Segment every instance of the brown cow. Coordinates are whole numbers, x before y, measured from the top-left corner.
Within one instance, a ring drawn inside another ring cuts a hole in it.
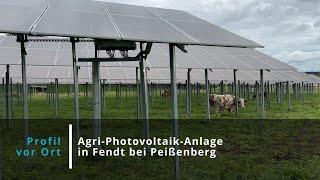
[[[228,113],[235,112],[235,96],[226,94],[227,95],[222,95],[212,94],[214,95],[210,95],[209,99],[210,105],[211,106],[213,111],[218,111],[218,109],[222,112],[224,112],[224,110],[228,110],[230,112]],[[245,108],[245,102],[246,102],[243,98],[239,98],[238,101],[237,101],[240,108]]]

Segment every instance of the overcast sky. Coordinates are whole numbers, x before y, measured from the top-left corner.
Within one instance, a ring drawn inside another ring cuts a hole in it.
[[[129,4],[184,10],[190,13],[233,32],[257,42],[265,46],[261,51],[291,65],[295,66],[301,71],[320,71],[320,0],[109,0],[107,1]]]

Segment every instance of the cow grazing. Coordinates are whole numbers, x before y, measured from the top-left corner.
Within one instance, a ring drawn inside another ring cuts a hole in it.
[[[239,98],[238,100],[238,104],[240,108],[245,108],[245,106],[246,100],[243,98]]]
[[[210,95],[209,100],[210,106],[211,106],[213,111],[217,111],[219,109],[223,113],[225,109],[226,110],[230,112],[228,113],[235,112],[235,96],[226,94],[227,95],[221,95],[214,94]],[[240,108],[245,108],[245,104],[246,100],[242,98],[239,98],[237,101],[238,104]]]
[[[161,97],[163,98],[167,98],[170,97],[170,91],[166,90],[165,91],[161,93]]]

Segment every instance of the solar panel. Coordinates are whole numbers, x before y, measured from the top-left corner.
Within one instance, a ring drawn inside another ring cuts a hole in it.
[[[168,59],[168,55],[161,53],[153,53],[148,56],[148,60],[146,64],[146,66],[151,67],[163,67],[165,68],[170,67],[170,63]]]
[[[13,48],[0,48],[0,64],[18,64],[20,61],[19,55],[20,53],[19,49]]]
[[[251,56],[239,55],[234,55],[232,56],[246,64],[250,65],[250,66],[255,68],[258,69],[272,69],[272,67],[262,61],[258,61],[260,60],[256,58]]]
[[[167,9],[155,8],[147,8],[148,10],[159,17],[159,16],[168,20],[180,21],[195,22],[206,22],[201,19],[194,16],[186,12],[178,10]]]
[[[27,50],[32,49],[36,49],[49,50],[53,50],[62,49],[61,45],[65,44],[67,43],[61,43],[53,42],[55,43],[47,42],[29,42],[27,47]],[[21,45],[14,40],[16,39],[13,39],[14,42],[12,43],[18,45],[17,48],[21,47],[19,46]]]
[[[60,83],[73,83],[72,74],[72,67],[43,66],[28,66],[28,82],[33,82],[42,83],[53,82],[55,78],[58,78]],[[109,82],[121,82],[123,83],[128,82],[135,83],[135,68],[107,67],[101,67],[101,74],[100,72],[101,79],[105,79]],[[311,81],[309,76],[305,74],[302,74],[292,70],[286,71],[275,71],[269,72],[265,71],[264,80],[272,82],[279,82],[292,81],[296,83],[306,82],[311,83],[319,83],[320,81]],[[148,82],[157,82],[170,83],[170,74],[168,69],[160,68],[151,68],[147,70]],[[222,80],[226,83],[233,83],[233,70],[213,70],[211,73],[209,70],[209,79],[211,83],[218,83]],[[237,80],[248,83],[253,84],[257,81],[259,81],[259,72],[251,70],[239,70],[237,73]],[[91,82],[91,67],[82,67],[79,71],[79,83]],[[204,70],[196,69],[191,70],[191,80],[193,83],[198,82],[204,83]],[[10,71],[14,81],[15,82],[21,82],[21,71],[20,66],[12,65]],[[184,83],[187,77],[187,69],[177,69],[177,82]],[[0,66],[0,71],[3,76],[5,71],[5,66]],[[121,72],[121,76],[119,76],[119,72]]]
[[[57,62],[58,58],[57,53],[58,53],[57,49],[53,50],[34,49],[30,49],[28,52],[29,54],[29,58],[27,62],[26,63],[30,65],[57,65],[56,60]],[[21,62],[19,61],[18,61],[19,63]]]
[[[21,68],[18,66],[10,66],[10,77],[14,78],[21,77],[19,76],[21,73]]]
[[[48,77],[49,78],[53,78],[60,77],[65,78],[69,77],[69,72],[71,71],[71,67],[66,67],[56,66],[52,66],[49,71],[48,74],[47,78]]]
[[[123,79],[128,79],[128,78],[125,73],[124,69],[119,67],[108,67],[104,72],[102,68],[101,74],[103,76],[100,78],[104,79],[102,78],[106,77],[106,79],[112,79],[121,81]],[[102,73],[106,73],[108,74],[107,76]]]
[[[176,56],[177,58],[176,63],[177,67],[186,69],[189,68],[202,69],[206,67],[204,67],[199,63],[194,60],[189,54],[177,54]]]
[[[247,48],[245,49],[248,49],[244,52],[248,55],[255,57],[259,60],[265,62],[263,63],[267,64],[273,68],[270,69],[283,69],[281,70],[290,69],[296,69],[296,68],[280,61],[259,51],[253,49]]]
[[[0,32],[5,33],[17,33],[37,35],[72,37],[79,37],[124,40],[185,44],[229,46],[262,47],[251,41],[236,35],[185,12],[181,11],[120,4],[110,3],[104,3],[96,1],[84,0],[56,0],[52,1],[48,0],[15,0],[11,1],[7,0],[0,1],[0,17],[11,17],[9,18],[2,18],[0,22]]]
[[[241,75],[241,77],[246,77],[241,80],[247,83],[255,83],[255,82],[259,76],[257,73],[259,72],[255,71],[251,71],[253,70],[249,71],[251,70],[247,71],[249,70],[245,71],[241,70],[239,72]]]
[[[50,3],[50,0],[30,0],[26,1],[20,0],[1,0],[0,3],[0,17],[2,17],[0,23],[0,32],[7,33],[29,33],[31,28],[49,3]]]
[[[187,34],[195,39],[202,45],[212,45],[212,44],[220,46],[232,46],[255,47],[259,46],[259,45],[253,42],[225,30],[219,27],[212,24],[201,22],[192,22],[178,21],[174,21],[170,20],[170,24],[171,23],[176,27],[182,30]]]
[[[309,77],[308,81],[311,83],[316,83],[314,84],[320,83],[320,77],[313,74],[308,74],[308,79]]]
[[[186,35],[177,30],[173,27],[167,23],[160,19],[145,18],[129,16],[125,16],[113,15],[113,19],[114,19],[122,35],[123,39],[129,40],[146,41],[144,40],[155,42],[181,43],[186,44],[196,44],[198,43]]]
[[[15,41],[15,38],[9,37],[10,36],[5,36],[5,38],[1,41],[0,42],[0,48],[20,48],[20,44]]]
[[[147,73],[147,75],[148,79],[153,81],[162,80],[169,80],[170,78],[170,74],[168,69],[161,68],[161,69],[154,68],[150,68],[150,69]],[[181,74],[181,69],[177,69],[177,78],[178,80],[180,76],[178,74]]]
[[[28,79],[31,79],[44,78],[44,79],[49,78],[48,74],[50,71],[51,67],[47,66],[28,66],[27,70],[28,68],[27,75]],[[21,78],[21,75],[20,76]],[[20,80],[21,82],[21,79]]]
[[[265,78],[263,79],[273,81],[280,81],[278,82],[289,80],[289,78],[292,79],[290,78],[292,77],[287,77],[277,71],[267,72],[266,70],[264,73]],[[257,72],[256,77],[257,77],[261,76],[259,74],[259,72]],[[256,80],[259,81],[259,79]]]
[[[3,42],[6,36],[1,36],[0,34],[0,44]]]
[[[211,56],[206,54],[195,54],[197,55],[192,55],[194,61],[197,61],[203,68],[218,69],[226,69],[230,68],[224,63],[225,62],[219,61]]]
[[[295,69],[295,68],[279,61],[258,51],[248,48],[211,47],[201,46],[188,46],[187,49],[189,53],[182,53],[180,50],[176,55],[178,68],[198,68],[202,69],[206,68],[213,69],[247,69],[245,70],[269,69],[273,70],[278,69],[284,70],[289,69]],[[27,62],[28,65],[49,65],[68,66],[72,65],[71,43],[63,42],[29,42],[27,45],[27,53],[28,51]],[[5,36],[7,37],[0,43],[0,64],[20,64],[20,48],[14,37]],[[170,68],[168,49],[168,45],[160,44],[157,43],[153,45],[152,50],[147,59],[146,67]],[[82,42],[76,44],[77,50],[77,57],[80,58],[94,57],[94,46],[92,42]],[[101,63],[101,66],[124,67],[137,67],[139,66],[138,62],[109,62],[107,63]],[[99,53],[99,57],[108,57],[107,53],[103,51]],[[80,61],[79,66],[91,66],[91,63],[81,62]],[[130,52],[130,56],[136,56],[138,51]],[[120,53],[116,51],[116,57],[121,57]]]
[[[157,16],[152,13],[146,8],[141,6],[127,5],[120,4],[116,3],[105,3],[105,5],[107,8],[110,14],[112,15],[129,16],[147,18],[157,18],[158,20],[158,16]]]
[[[265,72],[265,80],[276,82],[279,81],[292,81],[297,82],[306,81],[310,77],[305,77],[298,73],[292,70],[294,68],[253,49],[245,48],[204,47],[198,46],[190,46],[186,49],[191,53],[185,54],[178,51],[177,56],[177,81],[184,83],[187,76],[187,68],[192,68],[192,82],[204,82],[204,68],[209,68],[214,70],[209,73],[209,80],[216,82],[223,80],[229,82],[233,82],[233,73],[232,69],[240,69],[237,74],[237,79],[243,81],[254,83],[254,81],[259,80],[259,71],[256,70],[261,68],[266,69],[271,67],[271,72]],[[54,78],[59,78],[61,82],[72,83],[72,58],[71,54],[70,43],[58,42],[42,43],[44,42],[29,42],[28,47],[27,64],[32,66],[28,66],[28,74],[29,82],[41,83],[54,81]],[[166,83],[170,83],[168,45],[158,44],[154,44],[153,49],[146,62],[146,66],[150,67],[147,74],[149,80]],[[14,37],[5,37],[3,41],[0,40],[0,64],[2,77],[4,76],[5,64],[11,64],[11,74],[17,82],[21,82],[21,72],[20,61],[20,49]],[[135,72],[139,62],[111,62],[107,63],[103,62],[101,65],[101,79],[106,79],[110,82],[131,82],[135,80]],[[77,57],[94,57],[93,43],[77,43]],[[79,78],[81,83],[91,82],[91,63],[79,63],[81,67],[79,71]],[[289,71],[276,71],[277,67],[287,69]],[[98,56],[107,57],[106,52],[101,52]],[[138,52],[132,52],[131,55],[134,55]],[[120,56],[117,51],[116,56]],[[265,63],[270,61],[270,65]]]
[[[210,56],[220,62],[223,62],[228,68],[229,69],[255,69],[254,67],[244,63],[242,61],[238,61],[237,58],[234,57],[229,55],[212,55],[214,56]]]
[[[230,70],[213,70],[213,71],[208,73],[208,77],[211,82],[215,82],[225,80],[229,80],[231,81],[233,77],[232,76],[232,71]]]
[[[89,12],[77,11],[68,11],[61,9],[54,9],[52,8],[47,10],[32,32],[34,34],[59,36],[82,37],[113,39],[120,40],[121,38],[118,33],[112,22],[106,14],[93,13]]]
[[[27,7],[42,8],[46,7],[50,2],[50,0],[26,0],[28,1],[22,0],[1,0],[0,3],[1,6],[5,5],[16,6]]]
[[[2,5],[1,3],[0,8],[0,15],[1,19],[0,24],[0,32],[7,33],[29,33],[29,31],[33,24],[40,15],[42,11],[40,10],[42,9],[28,7],[18,6],[6,5]]]
[[[51,8],[58,9],[62,9],[66,11],[78,11],[96,13],[105,14],[105,9],[104,4],[96,1],[82,0],[54,0],[51,6]]]
[[[81,67],[78,72],[78,75],[79,79],[91,79],[91,74],[92,70],[91,72],[91,67]],[[73,77],[72,75],[71,77]]]

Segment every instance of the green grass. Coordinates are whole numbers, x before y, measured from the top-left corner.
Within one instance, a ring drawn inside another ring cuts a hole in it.
[[[287,96],[284,96],[281,103],[277,103],[276,100],[275,94],[272,94],[271,101],[271,107],[269,110],[265,99],[265,109],[266,119],[318,119],[320,114],[320,95],[316,89],[314,94],[307,94],[303,97],[301,96],[295,97],[294,94],[291,94],[292,105],[290,111],[288,108]],[[127,96],[124,90],[123,90],[121,98],[117,101],[115,90],[111,90],[106,91],[105,108],[105,113],[101,116],[105,119],[136,119],[137,115],[137,107],[136,96],[132,91],[128,91]],[[31,97],[29,104],[30,108],[29,115],[31,119],[51,119],[55,118],[55,109],[53,104],[51,107],[45,94],[36,94]],[[159,96],[159,92],[156,93],[150,102],[150,119],[171,119],[171,98],[164,99]],[[212,119],[260,119],[260,101],[258,109],[256,107],[256,102],[254,99],[250,98],[246,104],[246,109],[241,109],[239,117],[226,112],[223,114],[212,113]],[[58,115],[58,119],[71,119],[74,117],[73,106],[73,94],[66,94],[66,87],[63,86],[59,101]],[[198,100],[196,93],[193,93],[192,102],[192,115],[191,119],[206,119],[206,100],[205,93],[202,91]],[[82,119],[90,119],[92,116],[92,103],[91,98],[92,96],[89,92],[88,102],[86,105],[82,88],[80,91],[80,111]],[[186,112],[186,103],[185,92],[183,90],[178,96],[179,119],[187,119]],[[18,106],[16,97],[13,99],[13,118],[20,119],[22,118],[21,102],[19,106]],[[0,116],[3,116],[3,107],[1,104],[0,109]]]
[[[320,155],[320,125],[318,121],[320,113],[320,94],[309,94],[304,96],[304,103],[292,96],[292,109],[287,111],[287,103],[285,99],[278,105],[274,100],[273,94],[271,110],[266,109],[266,120],[261,122],[259,113],[256,109],[255,100],[251,99],[237,117],[226,112],[222,115],[213,114],[211,123],[206,122],[205,96],[202,92],[199,102],[194,93],[192,107],[192,119],[186,119],[185,96],[182,92],[179,96],[179,125],[180,137],[187,137],[196,138],[200,136],[210,138],[220,138],[224,140],[223,146],[217,149],[217,158],[213,160],[208,157],[181,157],[181,173],[183,179],[319,179]],[[63,137],[63,156],[59,158],[42,158],[38,157],[23,159],[15,156],[15,149],[23,147],[23,121],[19,120],[22,116],[21,109],[15,103],[13,116],[18,120],[12,120],[10,129],[5,129],[3,120],[1,126],[0,151],[2,162],[3,175],[4,179],[133,179],[171,179],[173,174],[173,158],[167,158],[109,157],[100,159],[84,158],[74,158],[74,168],[71,172],[67,170],[67,124],[73,122],[73,105],[72,96],[64,92],[60,97],[60,102],[58,118],[55,118],[54,108],[50,107],[45,95],[33,95],[30,102],[30,134],[35,137],[59,136]],[[142,120],[136,120],[136,97],[129,93],[128,98],[123,92],[122,103],[117,103],[114,92],[108,92],[106,100],[106,112],[103,116],[102,129],[103,136],[114,136],[118,138],[133,137],[142,137]],[[150,104],[150,128],[151,136],[166,138],[172,136],[171,109],[171,100],[155,97]],[[86,108],[84,97],[80,97],[81,108],[81,132],[83,136],[88,137],[92,134],[91,123],[92,112],[91,105],[91,99]]]

